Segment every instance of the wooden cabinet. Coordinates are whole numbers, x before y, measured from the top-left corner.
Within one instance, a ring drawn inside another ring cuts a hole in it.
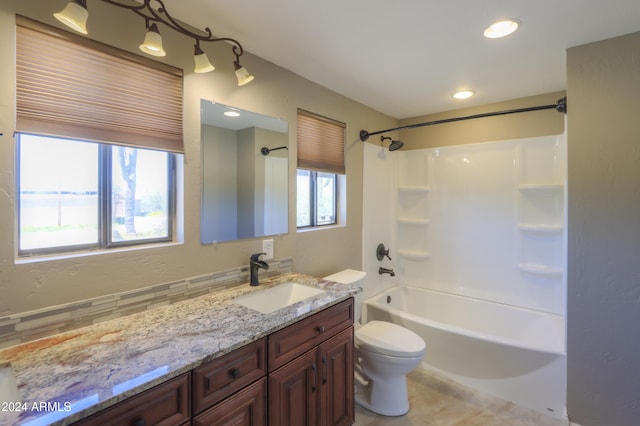
[[[192,393],[194,418],[193,425],[198,426],[212,425],[231,425],[260,426],[266,424],[266,345],[266,337],[212,361],[192,371],[193,381]]]
[[[268,361],[269,371],[273,371],[308,350],[313,348],[337,333],[353,325],[353,298],[345,301],[319,312],[272,334],[268,338]]]
[[[251,343],[175,378],[80,421],[78,425],[129,425],[192,426],[224,425],[261,426],[267,424],[276,426],[299,425],[343,426],[354,423],[353,368],[353,298],[319,312],[257,341]]]
[[[319,349],[319,354],[321,361],[321,384],[323,388],[320,394],[321,400],[320,420],[319,424],[335,426],[351,425],[354,421],[354,391],[353,348],[354,342],[353,325],[321,345]]]
[[[195,417],[192,424],[194,426],[202,426],[251,425],[256,426],[266,424],[266,405],[265,403],[267,394],[266,385],[266,378],[264,377]]]
[[[319,387],[317,369],[317,350],[313,349],[302,355],[269,375],[269,425],[290,426],[296,425],[305,426],[317,425],[318,416],[318,397]]]
[[[351,425],[354,421],[353,376],[353,303],[351,299],[301,321],[269,336],[269,425],[299,425],[303,426],[318,425]]]
[[[106,425],[115,426],[143,426],[148,425],[169,426],[188,425],[190,417],[189,392],[189,372],[159,385],[89,417],[76,424],[86,426],[91,425],[102,426]]]
[[[203,365],[193,370],[192,387],[193,412],[198,413],[224,399],[260,378],[265,376],[267,371],[266,364],[265,339],[263,338]]]

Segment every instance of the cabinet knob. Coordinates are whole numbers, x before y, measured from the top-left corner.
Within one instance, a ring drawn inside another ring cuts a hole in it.
[[[324,326],[317,326],[316,329],[320,334],[324,332],[325,330]]]
[[[130,424],[133,426],[146,426],[146,422],[144,418],[139,418],[135,420]]]
[[[232,378],[234,379],[238,378],[241,374],[241,370],[238,368],[233,368],[229,373]]]

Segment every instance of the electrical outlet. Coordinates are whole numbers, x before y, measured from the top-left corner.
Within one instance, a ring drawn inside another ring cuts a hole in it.
[[[264,260],[269,260],[274,258],[274,241],[273,239],[269,239],[267,240],[263,240],[262,244],[263,242],[262,251],[266,254],[261,258]]]

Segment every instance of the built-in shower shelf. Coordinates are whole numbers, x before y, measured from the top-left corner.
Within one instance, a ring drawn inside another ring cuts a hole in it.
[[[400,186],[397,190],[401,193],[426,193],[430,191],[430,187],[428,186]]]
[[[561,234],[563,230],[563,227],[559,225],[532,224],[521,224],[518,226],[521,231],[532,233],[545,234]]]
[[[425,251],[415,250],[405,250],[399,249],[401,250],[398,250],[399,255],[406,259],[410,260],[419,261],[428,259],[431,255],[429,253]]]
[[[556,193],[563,190],[565,185],[561,184],[556,184],[553,183],[549,184],[522,184],[518,185],[519,191],[523,193],[542,194],[551,194]]]
[[[563,270],[549,267],[544,265],[530,264],[518,264],[518,269],[524,272],[531,274],[543,276],[548,277],[562,277],[563,273]]]
[[[418,218],[400,218],[399,220],[398,218],[398,223],[402,225],[426,225],[430,224],[428,219]]]

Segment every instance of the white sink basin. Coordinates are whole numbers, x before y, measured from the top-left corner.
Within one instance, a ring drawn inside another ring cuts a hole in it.
[[[286,282],[265,290],[259,291],[248,295],[237,297],[233,302],[262,313],[270,313],[306,299],[326,293],[326,291],[321,289],[294,282]]]

